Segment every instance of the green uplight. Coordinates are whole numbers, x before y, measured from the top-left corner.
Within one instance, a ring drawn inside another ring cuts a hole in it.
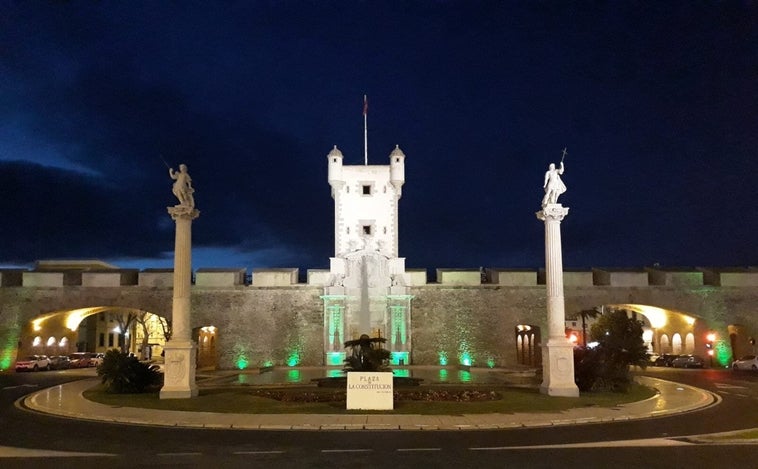
[[[471,366],[473,362],[471,355],[467,352],[462,352],[459,356],[459,363],[465,366]]]
[[[730,363],[730,359],[732,354],[730,349],[724,341],[720,341],[715,344],[715,359],[721,366],[728,367]]]
[[[409,364],[409,352],[391,352],[390,365],[401,366],[401,360],[402,362],[402,366]]]
[[[247,358],[243,356],[240,356],[237,360],[236,365],[238,369],[243,370],[247,368],[249,364],[249,362]]]
[[[291,367],[297,366],[300,362],[300,358],[299,354],[295,353],[293,353],[288,357],[287,361],[287,365]]]
[[[327,366],[339,366],[344,364],[345,356],[345,352],[328,352],[327,355]]]
[[[273,365],[273,361],[269,360],[268,360],[264,362],[262,366],[265,367],[272,367]]]
[[[2,331],[1,330],[0,337],[5,336],[6,338],[5,343],[0,345],[0,370],[6,370],[10,368],[16,354],[20,333],[20,328],[16,326]]]
[[[438,352],[439,362],[439,363],[441,366],[445,366],[448,364],[448,360],[447,353],[443,351],[444,352]]]
[[[410,370],[406,369],[394,369],[396,370],[392,370],[393,376],[402,377],[410,377]]]
[[[495,362],[494,358],[491,357],[487,359],[487,366],[490,368],[494,368],[496,363]]]

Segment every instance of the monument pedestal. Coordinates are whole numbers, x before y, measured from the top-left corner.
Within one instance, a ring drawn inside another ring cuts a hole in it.
[[[193,341],[185,341],[171,340],[164,346],[165,356],[164,385],[160,391],[160,399],[185,398],[197,397],[198,393],[198,388],[195,381],[197,347]]]
[[[542,393],[552,396],[579,397],[579,391],[574,379],[573,346],[565,336],[565,308],[563,290],[562,247],[561,242],[560,223],[570,210],[560,204],[551,203],[543,206],[543,210],[536,213],[537,218],[545,222],[546,283],[548,328],[549,334],[547,344],[542,346],[543,374],[543,382],[540,388]]]
[[[564,338],[548,339],[547,344],[542,346],[543,371],[543,381],[540,387],[540,392],[551,396],[574,397],[579,397],[579,391],[574,378],[573,345]]]
[[[192,206],[178,205],[173,207],[168,207],[168,212],[176,223],[174,271],[173,280],[172,323],[172,339],[167,342],[164,348],[165,356],[164,385],[160,392],[160,399],[173,399],[197,397],[198,389],[195,380],[197,346],[191,339],[190,316],[191,300],[191,221],[199,216],[199,211]]]

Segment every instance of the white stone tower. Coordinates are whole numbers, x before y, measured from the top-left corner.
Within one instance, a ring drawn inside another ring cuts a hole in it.
[[[394,364],[410,364],[410,297],[408,293],[409,277],[405,271],[405,259],[398,257],[398,205],[405,179],[404,168],[405,156],[398,146],[390,153],[390,165],[343,165],[343,155],[336,145],[328,155],[328,179],[335,204],[335,223],[334,228],[335,254],[330,260],[330,282],[325,288],[325,362],[329,365],[341,365],[344,358],[343,342],[364,335],[387,337]]]

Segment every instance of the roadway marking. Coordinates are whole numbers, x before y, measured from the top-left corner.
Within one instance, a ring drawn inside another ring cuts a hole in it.
[[[396,449],[396,451],[400,452],[404,452],[425,451],[441,451],[441,448],[398,448],[400,449]]]
[[[35,388],[40,386],[37,384],[20,384],[22,385],[2,387],[2,390],[20,388],[27,387]]]
[[[198,452],[177,452],[175,453],[158,453],[155,455],[159,456],[164,457],[187,456],[200,456],[204,453]]]
[[[722,389],[748,389],[747,387],[743,386],[727,384],[728,383],[714,383],[717,388]]]
[[[281,454],[285,452],[285,451],[274,450],[271,450],[267,451],[237,451],[232,454],[239,455],[248,455],[267,454]]]
[[[322,453],[350,453],[367,452],[371,452],[374,450],[370,449],[324,449],[326,450],[321,450]]]
[[[0,458],[28,458],[43,457],[47,458],[56,457],[113,457],[117,456],[116,454],[102,453],[93,453],[61,451],[38,449],[30,449],[4,446],[0,446]]]
[[[650,447],[691,446],[695,444],[693,443],[663,438],[655,438],[653,439],[625,440],[604,442],[595,442],[568,444],[525,446],[482,447],[472,447],[467,449],[474,451],[498,451],[520,449],[551,449],[574,448],[589,448],[612,447]]]

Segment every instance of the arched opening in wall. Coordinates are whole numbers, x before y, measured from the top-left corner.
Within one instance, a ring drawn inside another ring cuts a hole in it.
[[[218,329],[214,326],[210,325],[193,329],[198,345],[197,364],[197,369],[216,369],[218,366],[217,341],[218,337]]]
[[[672,353],[675,354],[681,354],[682,352],[682,341],[681,336],[679,333],[675,333],[672,337]]]
[[[680,311],[642,304],[628,303],[605,305],[601,308],[608,308],[626,310],[643,323],[643,340],[648,349],[655,353],[662,354],[704,353],[706,339],[704,332],[708,327],[704,320],[693,315]]]
[[[693,354],[695,351],[695,341],[694,334],[690,332],[685,337],[685,342],[684,353],[687,354]]]
[[[140,356],[143,360],[155,357],[154,347],[159,347],[158,354],[162,351],[162,347],[170,336],[170,323],[164,318],[140,309],[104,306],[98,306],[51,312],[38,316],[32,320],[22,329],[17,351],[17,355],[42,354],[50,356],[70,355],[77,352],[103,353],[111,349],[119,349]]]
[[[515,327],[516,342],[517,348],[516,352],[517,356],[517,363],[523,365],[536,367],[541,366],[541,351],[540,347],[541,335],[539,327],[532,325],[519,325]]]

